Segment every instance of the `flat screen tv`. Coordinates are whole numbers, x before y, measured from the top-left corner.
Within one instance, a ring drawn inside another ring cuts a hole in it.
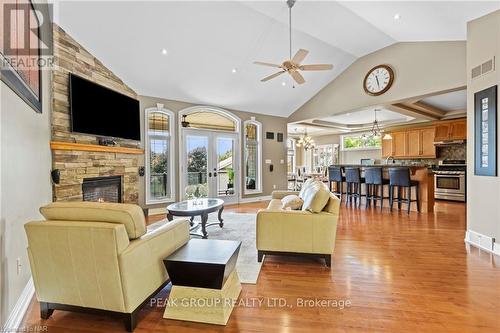
[[[71,130],[74,132],[94,135],[102,137],[119,138],[140,141],[140,122],[139,101],[70,73],[70,96]]]

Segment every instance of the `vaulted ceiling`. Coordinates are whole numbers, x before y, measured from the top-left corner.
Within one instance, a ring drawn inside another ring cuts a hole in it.
[[[304,48],[311,51],[303,63],[331,63],[335,66],[333,71],[303,73],[307,83],[294,88],[291,79],[285,75],[265,83],[259,82],[262,77],[274,73],[272,68],[261,67],[251,64],[255,60],[278,63],[286,59],[288,54],[288,9],[284,1],[154,1],[150,2],[134,1],[56,1],[54,20],[130,86],[140,94],[272,115],[288,116],[336,77],[358,58],[399,41],[465,40],[466,22],[500,8],[499,1],[427,2],[423,1],[361,2],[313,1],[299,0],[293,10],[293,49]]]

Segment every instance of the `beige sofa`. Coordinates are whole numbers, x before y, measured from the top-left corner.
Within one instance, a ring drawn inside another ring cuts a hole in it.
[[[259,211],[257,215],[256,236],[256,242],[258,253],[258,261],[261,262],[265,254],[312,256],[324,258],[327,266],[331,267],[331,255],[334,249],[337,224],[339,213],[340,200],[334,195],[330,194],[328,201],[321,212],[317,213],[299,210],[283,210],[282,207],[281,199],[287,195],[294,194],[298,196],[299,192],[293,191],[273,191],[272,198],[267,208]]]
[[[37,221],[24,224],[28,240],[28,252],[37,298],[40,304],[42,318],[47,320],[55,309],[61,310],[103,312],[124,317],[127,329],[132,332],[136,325],[136,316],[142,305],[166,285],[168,276],[162,261],[167,256],[187,242],[189,238],[189,219],[177,219],[171,222],[159,222],[146,226],[143,210],[137,205],[87,202],[51,203],[39,210],[47,221]]]

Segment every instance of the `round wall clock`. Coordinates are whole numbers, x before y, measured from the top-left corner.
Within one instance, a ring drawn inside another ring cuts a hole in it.
[[[391,67],[387,65],[378,65],[371,69],[366,75],[364,79],[363,86],[366,93],[372,96],[377,96],[382,94],[389,90],[393,83],[394,79],[394,73]]]

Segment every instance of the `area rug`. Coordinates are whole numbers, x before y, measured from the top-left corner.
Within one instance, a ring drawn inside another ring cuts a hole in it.
[[[262,263],[257,262],[256,235],[256,230],[255,226],[256,220],[256,214],[228,213],[223,212],[222,216],[224,224],[223,229],[216,225],[207,228],[208,235],[208,239],[235,240],[242,242],[237,260],[236,267],[241,283],[250,284],[256,284],[261,269]],[[214,222],[218,222],[217,218],[217,214],[209,214],[208,223]]]

